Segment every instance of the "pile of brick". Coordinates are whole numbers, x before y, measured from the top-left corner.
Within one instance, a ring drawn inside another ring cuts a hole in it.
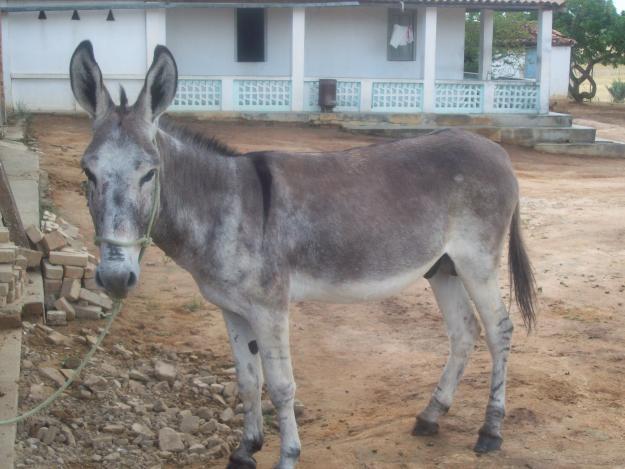
[[[46,323],[50,325],[64,325],[69,321],[76,319],[100,319],[112,306],[112,300],[104,293],[100,291],[95,280],[95,272],[97,260],[83,245],[77,228],[46,210],[41,223],[41,229],[33,225],[26,229],[27,236],[44,253],[41,263],[44,285],[46,316]]]
[[[2,226],[0,221],[0,309],[20,300],[28,282],[26,270],[30,267],[34,267],[38,266],[42,256],[40,252],[16,246],[9,238],[9,231],[6,227]]]

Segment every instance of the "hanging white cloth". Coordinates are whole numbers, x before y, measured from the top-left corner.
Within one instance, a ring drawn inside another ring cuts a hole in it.
[[[404,26],[397,24],[393,24],[393,30],[389,44],[394,48],[397,48],[401,46],[405,46],[414,42],[414,38],[413,34],[412,27],[408,26]]]

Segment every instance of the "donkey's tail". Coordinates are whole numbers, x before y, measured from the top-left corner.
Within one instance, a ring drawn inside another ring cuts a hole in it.
[[[530,333],[536,321],[535,310],[536,291],[534,275],[525,247],[521,233],[519,206],[518,202],[510,224],[508,260],[509,266],[510,289],[514,288],[516,302],[521,311],[525,327]]]

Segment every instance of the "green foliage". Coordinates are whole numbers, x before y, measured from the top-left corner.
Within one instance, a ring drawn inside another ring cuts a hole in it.
[[[28,119],[31,117],[31,113],[27,106],[24,102],[20,100],[16,105],[13,111],[13,117],[17,119]]]
[[[566,4],[566,10],[557,13],[555,19],[555,28],[567,36],[573,38],[577,43],[573,49],[569,90],[574,99],[579,102],[588,99],[592,99],[596,93],[596,84],[592,76],[593,67],[597,64],[617,66],[625,63],[625,18],[624,14],[618,14],[611,0],[568,0]],[[579,90],[586,81],[590,87],[589,91]]]
[[[612,96],[613,102],[617,103],[621,103],[625,102],[625,82],[617,79],[612,82],[611,86],[607,87],[610,94]]]
[[[494,17],[493,46],[493,58],[496,59],[513,54],[523,53],[527,43],[531,40],[531,25],[536,23],[535,13],[519,12],[511,12],[495,12]],[[465,72],[477,73],[479,69],[480,31],[480,12],[467,12],[465,26]]]

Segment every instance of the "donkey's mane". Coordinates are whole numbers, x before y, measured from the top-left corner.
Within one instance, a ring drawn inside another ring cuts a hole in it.
[[[226,156],[240,156],[240,153],[214,137],[207,136],[185,125],[164,116],[159,120],[159,127],[166,132],[182,141],[202,150],[213,152]]]

